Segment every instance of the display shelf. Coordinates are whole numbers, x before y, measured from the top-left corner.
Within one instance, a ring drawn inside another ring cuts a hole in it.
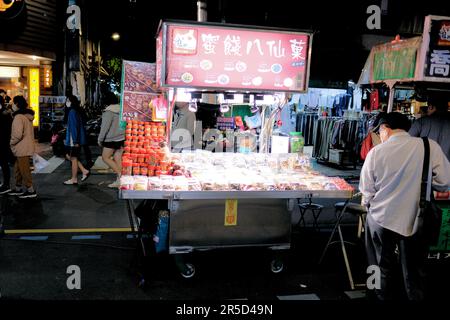
[[[291,191],[143,191],[119,190],[119,199],[153,199],[157,200],[166,199],[180,200],[209,199],[279,199],[312,198],[349,198],[353,196],[353,191],[347,190],[313,190]]]

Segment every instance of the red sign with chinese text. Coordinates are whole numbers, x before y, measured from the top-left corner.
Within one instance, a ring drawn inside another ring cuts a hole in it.
[[[303,33],[237,28],[239,27],[222,27],[195,25],[182,25],[168,23],[166,31],[165,77],[162,86],[229,89],[256,91],[284,91],[301,92],[307,89],[308,76],[310,34]]]

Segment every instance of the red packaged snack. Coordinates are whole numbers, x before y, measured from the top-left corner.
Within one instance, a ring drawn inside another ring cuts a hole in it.
[[[148,167],[146,165],[142,165],[141,167],[140,165],[140,175],[147,176],[148,174]]]
[[[131,153],[130,155],[130,159],[131,159],[133,163],[137,163],[137,161],[138,155],[135,153]]]
[[[129,159],[123,159],[122,164],[122,175],[132,175],[132,161]]]
[[[140,175],[140,165],[137,163],[133,163],[132,168],[133,166],[133,175]]]

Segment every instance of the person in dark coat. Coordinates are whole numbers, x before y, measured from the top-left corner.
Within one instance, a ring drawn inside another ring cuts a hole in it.
[[[449,161],[450,161],[450,112],[448,112],[448,108],[450,97],[443,95],[436,95],[428,98],[428,106],[427,115],[416,120],[409,131],[409,134],[414,137],[427,137],[435,141],[439,144]]]
[[[90,171],[84,167],[82,163],[79,160],[81,149],[87,142],[86,137],[85,127],[84,127],[81,113],[79,100],[74,95],[69,95],[67,98],[66,105],[69,110],[68,115],[66,135],[65,144],[67,152],[67,158],[70,159],[72,165],[71,178],[63,183],[66,185],[74,185],[78,184],[78,169],[80,169],[82,173],[82,177],[81,181],[83,182],[90,176]]]

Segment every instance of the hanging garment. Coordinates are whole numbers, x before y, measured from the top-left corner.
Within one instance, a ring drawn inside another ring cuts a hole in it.
[[[376,89],[372,91],[370,95],[370,111],[378,110],[379,108],[379,93]]]

